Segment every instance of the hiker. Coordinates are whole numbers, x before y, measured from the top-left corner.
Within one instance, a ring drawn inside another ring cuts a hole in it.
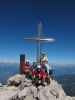
[[[40,58],[40,60],[43,70],[44,68],[46,72],[50,75],[52,74],[52,69],[50,65],[49,63],[48,65],[48,58],[46,54],[42,54]]]

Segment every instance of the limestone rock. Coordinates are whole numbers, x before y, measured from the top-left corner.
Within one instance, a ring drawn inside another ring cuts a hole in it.
[[[15,83],[22,82],[18,85],[20,86],[15,87],[17,86],[11,86],[7,85],[0,88],[0,100],[75,100],[75,97],[71,97],[66,95],[61,85],[56,82],[58,81],[52,80],[51,81],[50,85],[43,86],[41,85],[37,87],[33,85],[31,80],[27,79],[24,75],[17,75],[12,77],[7,81],[10,83],[13,81],[17,82]]]
[[[21,82],[24,76],[19,74],[18,74],[16,75],[15,75],[11,77],[7,80],[7,84],[9,85],[13,85],[18,86]]]

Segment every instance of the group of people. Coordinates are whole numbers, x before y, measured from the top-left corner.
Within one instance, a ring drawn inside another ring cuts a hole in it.
[[[43,71],[44,69],[46,73],[53,78],[53,72],[52,67],[48,62],[48,58],[46,54],[41,54],[39,61],[39,63],[35,62],[31,65],[27,60],[25,67],[25,71],[27,74],[26,73],[27,77],[29,75],[31,76],[30,72],[31,73],[32,72],[33,73],[35,69],[37,71],[41,69]],[[27,66],[27,67],[26,68],[26,66]],[[28,74],[28,73],[29,73],[29,74]]]
[[[48,58],[46,54],[41,54],[40,59],[40,64],[38,64],[34,62],[33,64],[33,68],[36,69],[45,69],[46,72],[50,75],[54,74],[53,73],[52,67],[51,66],[48,62]]]

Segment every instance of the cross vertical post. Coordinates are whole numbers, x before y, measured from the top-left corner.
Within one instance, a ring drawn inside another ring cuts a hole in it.
[[[49,43],[47,42],[51,43],[55,41],[55,40],[56,39],[52,38],[47,37],[49,38],[45,37],[43,37],[45,38],[41,37],[42,31],[42,23],[41,21],[38,25],[38,36],[37,37],[25,38],[24,37],[25,40],[37,42],[37,52],[36,61],[39,65],[40,64],[40,60],[41,48],[41,41],[43,43],[44,42]]]

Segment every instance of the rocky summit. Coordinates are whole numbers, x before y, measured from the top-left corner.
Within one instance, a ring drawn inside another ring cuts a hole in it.
[[[75,100],[75,97],[71,97],[66,95],[61,85],[59,84],[58,83],[58,82],[53,79],[50,79],[50,81],[51,81],[49,85],[45,84],[45,86],[39,85],[38,87],[32,84],[32,80],[27,79],[25,76],[26,75],[16,75],[8,79],[7,84],[7,85],[2,86],[1,84],[0,89],[0,100]]]

